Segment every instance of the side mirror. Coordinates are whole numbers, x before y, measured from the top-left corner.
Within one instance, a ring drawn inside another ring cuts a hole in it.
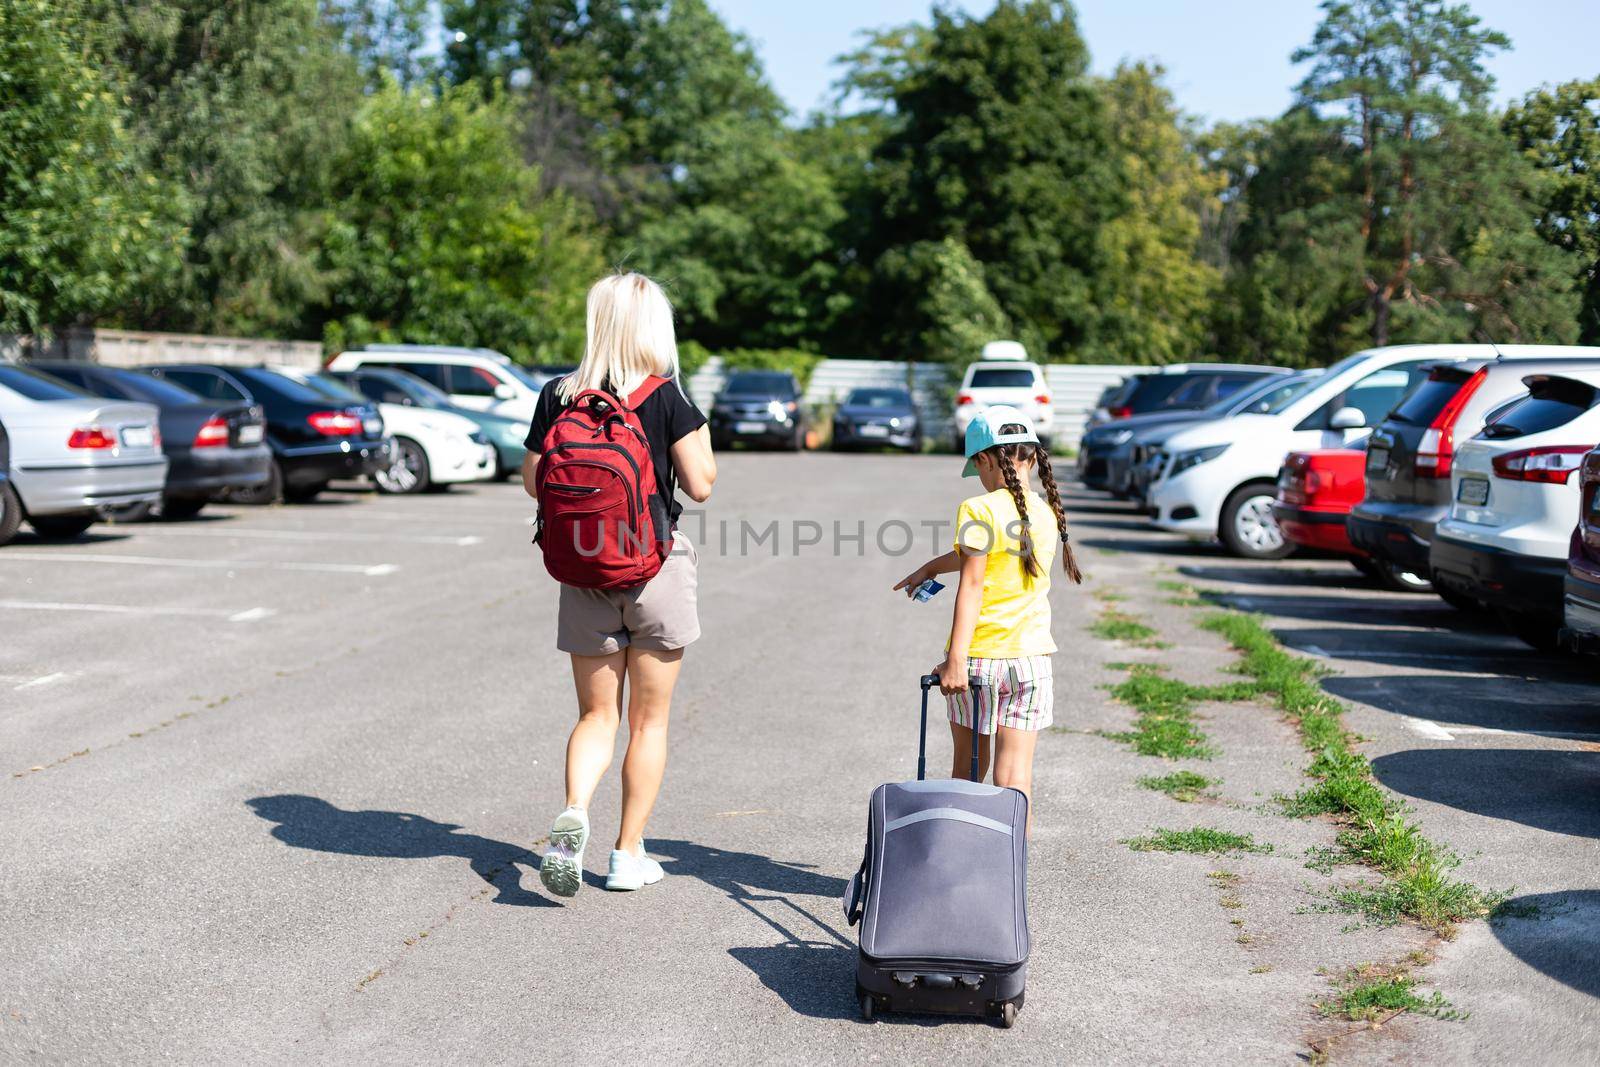
[[[494,397],[499,400],[511,400],[516,398],[516,391],[508,384],[501,383],[495,386],[493,392]]]
[[[1367,418],[1360,409],[1348,406],[1339,409],[1333,413],[1328,424],[1332,430],[1345,430],[1362,428],[1367,425]]]

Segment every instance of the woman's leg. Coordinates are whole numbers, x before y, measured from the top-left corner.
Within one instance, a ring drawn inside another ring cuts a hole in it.
[[[664,651],[630,648],[626,650],[629,691],[628,719],[629,739],[622,771],[622,822],[615,848],[631,852],[637,851],[660,788],[666,767],[668,722],[672,696],[683,656],[683,648]]]
[[[1032,806],[1031,797],[1033,761],[1038,732],[1002,726],[998,728],[995,763],[995,784],[1004,787],[1016,788],[1029,797],[1028,831],[1031,835]]]
[[[570,655],[577,694],[579,718],[570,735],[566,755],[566,804],[587,809],[593,794],[613,758],[615,737],[620,721],[627,653],[625,649],[612,654],[600,656]]]
[[[973,735],[969,727],[951,721],[950,725],[953,742],[953,753],[951,777],[969,781],[971,772],[971,743]],[[980,736],[979,753],[979,781],[984,780],[987,776],[990,763],[992,737],[986,734]]]

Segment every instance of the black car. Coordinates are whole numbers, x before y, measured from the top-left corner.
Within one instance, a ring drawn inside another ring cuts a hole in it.
[[[173,381],[163,381],[143,371],[76,361],[36,361],[29,365],[92,395],[153,404],[158,408],[162,448],[170,463],[161,506],[166,518],[189,518],[199,513],[207,502],[231,490],[248,490],[265,484],[271,477],[272,452],[265,441],[265,419],[261,408],[247,403],[209,400]]]
[[[760,444],[798,451],[805,445],[805,432],[799,404],[801,392],[793,374],[776,371],[736,371],[730,375],[722,389],[715,397],[709,421],[713,448],[726,448],[734,442]]]
[[[22,511],[20,501],[10,481],[9,470],[10,453],[9,438],[3,423],[0,421],[0,545],[7,544],[14,536],[22,519]]]
[[[381,416],[374,404],[339,404],[330,397],[268,367],[201,364],[170,364],[145,367],[151,375],[179,384],[205,398],[257,405],[265,412],[267,443],[273,453],[268,480],[259,486],[231,494],[232,499],[244,503],[268,503],[279,498],[298,502],[312,499],[334,479],[370,475],[389,466],[388,445]]]
[[[920,452],[922,444],[921,428],[917,410],[909,390],[902,388],[857,388],[849,393],[834,414],[832,428],[832,447],[836,450],[889,445],[910,452]]]
[[[1209,407],[1268,375],[1281,375],[1289,373],[1285,368],[1236,364],[1184,364],[1166,366],[1155,372],[1131,377],[1113,394],[1105,399],[1105,409],[1110,421],[1161,411],[1195,411]]]

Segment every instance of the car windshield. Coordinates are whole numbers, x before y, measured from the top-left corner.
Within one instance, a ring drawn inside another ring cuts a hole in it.
[[[43,373],[12,364],[0,364],[0,385],[28,399],[38,401],[50,401],[82,399],[93,395]]]
[[[1275,414],[1283,410],[1308,390],[1322,376],[1316,372],[1285,378],[1272,379],[1266,389],[1242,401],[1234,400],[1232,414]]]
[[[381,372],[368,372],[367,378],[401,392],[410,398],[417,406],[434,409],[449,409],[455,407],[448,395],[434,385],[411,373],[399,369]]]
[[[514,363],[499,364],[500,368],[522,383],[537,391],[541,389],[543,380],[524,368]]]
[[[1005,368],[983,367],[974,369],[968,388],[1032,388],[1036,383],[1034,371],[1027,368]]]
[[[324,372],[307,372],[283,368],[279,373],[310,388],[329,398],[345,404],[367,404],[368,399],[348,385]]]
[[[168,406],[201,402],[203,397],[175,382],[160,379],[140,371],[120,370],[113,372],[114,381],[133,399]]]
[[[306,372],[291,369],[239,368],[228,368],[253,390],[261,389],[291,402],[309,404],[325,404],[333,398],[327,389],[314,386],[306,379]],[[366,404],[366,399],[357,396],[353,403]],[[340,401],[347,404],[353,401]]]
[[[845,406],[877,408],[902,408],[911,406],[911,398],[905,390],[893,389],[855,389],[850,392],[845,401]]]
[[[1451,368],[1437,368],[1413,390],[1387,415],[1387,421],[1426,426],[1436,417],[1471,377],[1471,373]]]
[[[729,395],[747,395],[771,397],[792,397],[795,392],[794,384],[789,375],[779,372],[737,372],[729,378],[724,391]]]
[[[1543,432],[1563,426],[1594,406],[1596,402],[1596,390],[1585,383],[1566,378],[1553,378],[1541,381],[1534,380],[1530,393],[1498,411],[1479,436],[1491,439],[1505,439]]]

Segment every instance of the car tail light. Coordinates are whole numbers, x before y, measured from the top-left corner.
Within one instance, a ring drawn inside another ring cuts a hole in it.
[[[227,446],[229,438],[229,426],[221,416],[213,416],[199,428],[192,445],[195,448]]]
[[[958,395],[956,400],[957,406],[964,406],[974,404],[974,397],[970,394],[962,393]]]
[[[317,432],[326,436],[348,436],[359,435],[362,431],[362,419],[360,415],[341,411],[318,411],[307,416],[307,421]]]
[[[70,449],[110,449],[116,447],[115,437],[99,426],[77,427],[70,434],[67,444]]]
[[[1126,406],[1109,408],[1109,415],[1111,419],[1119,419],[1131,417],[1133,414],[1133,408]]]
[[[1052,402],[1049,394],[1041,392],[1034,397],[1034,401],[1038,404],[1044,406],[1050,406]]]
[[[1450,476],[1453,459],[1453,438],[1455,426],[1467,404],[1486,378],[1488,368],[1480,368],[1462,386],[1439,411],[1423,434],[1419,443],[1414,463],[1415,475],[1420,478],[1446,478]]]
[[[1573,472],[1580,467],[1584,455],[1592,449],[1592,445],[1548,446],[1517,451],[1494,457],[1492,463],[1495,475],[1503,479],[1554,484],[1566,484]]]

